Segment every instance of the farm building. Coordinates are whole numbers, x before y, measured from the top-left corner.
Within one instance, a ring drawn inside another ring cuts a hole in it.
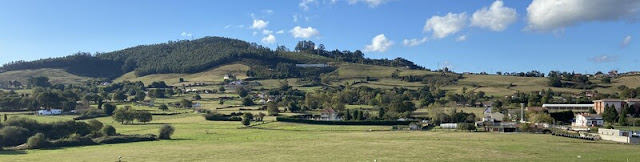
[[[37,115],[59,115],[63,112],[62,111],[61,109],[52,109],[48,110],[41,110],[37,111]]]
[[[594,104],[543,104],[542,108],[543,107],[547,109],[547,110],[551,112],[564,111],[568,111],[570,110],[576,112],[587,112],[592,108],[594,108]]]
[[[572,126],[579,127],[595,127],[602,126],[604,123],[602,116],[593,114],[577,114],[575,117],[575,122],[572,123]]]
[[[640,137],[638,136],[640,132],[626,131],[619,130],[613,129],[598,129],[598,134],[602,140],[606,140],[624,143],[639,144],[640,144]]]
[[[622,108],[626,105],[630,105],[640,104],[640,99],[629,99],[625,100],[615,99],[604,99],[602,100],[596,100],[592,101],[594,102],[593,106],[596,113],[600,114],[604,112],[604,108],[608,105],[611,107],[615,107],[615,108],[619,113],[621,109]]]

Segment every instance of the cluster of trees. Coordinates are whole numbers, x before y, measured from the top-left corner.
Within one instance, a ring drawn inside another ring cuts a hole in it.
[[[65,138],[72,136],[80,136],[97,137],[99,136],[115,134],[115,128],[114,130],[106,132],[102,130],[106,129],[114,128],[104,124],[96,120],[91,120],[87,122],[67,121],[61,121],[49,123],[41,123],[35,120],[21,117],[13,117],[4,121],[0,126],[0,145],[9,146],[17,146],[26,143],[29,138],[38,134],[38,136],[45,136],[45,139],[53,140]]]
[[[346,110],[346,111],[343,116],[343,119],[346,120],[364,120],[371,119],[373,118],[368,111],[360,110],[355,110],[351,112],[350,110]],[[381,117],[385,116],[383,115],[384,116],[379,116]],[[384,112],[381,113],[384,114]]]
[[[620,90],[619,97],[622,98],[633,98],[640,97],[639,93],[640,91],[640,87],[632,88],[630,88],[624,85],[621,85],[616,88],[619,90]]]
[[[121,123],[122,124],[132,124],[135,119],[139,122],[144,123],[152,121],[152,115],[150,112],[146,111],[139,111],[135,110],[129,106],[125,106],[114,111],[113,114],[112,118],[116,121]]]
[[[450,85],[455,83],[460,79],[462,78],[462,75],[455,74],[451,74],[433,75],[417,75],[399,76],[399,72],[397,69],[396,71],[392,73],[392,78],[401,79],[399,80],[410,82],[421,82],[421,83],[429,85],[442,86]]]
[[[591,89],[596,87],[597,85],[589,81],[589,77],[586,75],[576,74],[572,72],[573,73],[555,71],[551,71],[548,75],[548,86],[557,87],[573,88],[580,89]]]
[[[531,70],[533,71],[525,72],[514,72],[508,73],[510,72],[499,72],[501,71],[496,72],[496,75],[512,76],[525,77],[545,77],[545,74],[535,70]]]
[[[79,52],[69,56],[54,58],[49,58],[32,61],[15,61],[5,64],[0,68],[0,72],[7,71],[47,68],[55,68],[64,69],[68,72],[76,75],[100,78],[114,78],[123,74],[120,69],[123,63],[123,62],[115,60],[108,60],[97,57],[100,53],[91,54],[86,52]]]
[[[454,109],[448,113],[443,111],[440,109],[430,109],[429,116],[434,123],[473,123],[477,120],[477,116],[473,113],[467,113],[463,111],[458,111]]]

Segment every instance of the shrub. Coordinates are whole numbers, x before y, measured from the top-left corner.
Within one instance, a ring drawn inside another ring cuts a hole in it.
[[[159,106],[159,109],[163,111],[165,111],[169,109],[167,105],[165,104],[163,104]]]
[[[106,111],[108,106],[106,106],[106,105],[110,105],[108,104],[105,105],[105,111],[106,112],[101,111],[97,109],[90,109],[82,113],[81,114],[80,116],[72,118],[75,120],[81,120],[90,119],[107,116]]]
[[[171,139],[171,135],[173,134],[175,130],[171,125],[166,124],[162,126],[159,130],[159,139]]]
[[[26,129],[21,127],[13,126],[6,126],[1,129],[0,130],[0,135],[4,137],[3,141],[1,142],[6,146],[16,146],[25,143],[29,137],[29,130]]]
[[[157,139],[156,135],[151,134],[148,134],[144,135],[130,135],[110,136],[105,136],[94,139],[94,142],[101,144],[106,144],[125,143],[133,142],[148,141],[153,141],[157,140]]]
[[[40,130],[41,130],[41,124],[37,121],[32,119],[21,117],[15,117],[15,116],[4,122],[4,126],[15,126],[19,127],[24,128],[30,131],[37,132]]]
[[[242,104],[245,106],[250,106],[254,105],[254,104],[253,100],[249,97],[244,97],[242,101]]]
[[[95,132],[99,132],[102,127],[103,129],[104,124],[99,121],[94,119],[87,122],[87,123],[92,131]]]
[[[102,129],[101,131],[104,136],[115,136],[117,133],[116,134],[116,130],[113,126],[109,125],[105,125]]]
[[[68,138],[64,138],[55,140],[49,142],[49,146],[52,147],[66,147],[81,146],[96,145],[97,143],[93,141],[90,137],[72,137]]]
[[[206,120],[215,121],[241,121],[241,118],[234,116],[226,115],[214,112],[210,112],[206,114],[204,114],[204,116]]]
[[[33,136],[28,138],[28,140],[26,144],[28,148],[33,149],[43,148],[47,147],[48,143],[48,142],[43,133],[38,133]]]

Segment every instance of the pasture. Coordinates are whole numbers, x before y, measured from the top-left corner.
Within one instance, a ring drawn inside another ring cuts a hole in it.
[[[265,123],[247,129],[238,122],[206,121],[198,114],[191,113],[171,116],[154,116],[154,120],[149,124],[120,125],[109,117],[98,118],[102,123],[114,125],[119,133],[134,134],[156,133],[161,124],[171,124],[177,129],[172,140],[163,140],[159,141],[36,150],[0,152],[0,161],[116,161],[120,155],[124,161],[374,161],[536,161],[597,161],[608,160],[615,161],[640,161],[640,147],[633,145],[626,145],[600,141],[596,142],[538,134],[517,134],[441,131],[391,131],[389,126],[337,126],[300,124],[277,122],[272,122],[273,118],[267,118]],[[49,117],[26,115],[24,116],[44,122],[50,122],[60,120],[69,120],[72,116],[57,116]]]

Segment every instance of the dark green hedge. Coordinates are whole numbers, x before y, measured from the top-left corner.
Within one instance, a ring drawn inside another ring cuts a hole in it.
[[[130,135],[110,136],[106,136],[94,139],[95,142],[101,144],[106,144],[125,143],[133,142],[150,141],[154,141],[158,140],[157,136],[152,134],[147,134],[145,135]]]
[[[330,121],[312,120],[302,119],[287,117],[276,117],[277,122],[278,121],[285,122],[293,122],[298,123],[313,124],[334,125],[409,125],[409,124],[414,121],[405,121],[383,120],[371,120],[349,121]]]
[[[79,138],[66,138],[50,141],[50,147],[66,147],[81,146],[96,145],[99,143],[94,142],[91,138],[87,137],[81,137]]]

